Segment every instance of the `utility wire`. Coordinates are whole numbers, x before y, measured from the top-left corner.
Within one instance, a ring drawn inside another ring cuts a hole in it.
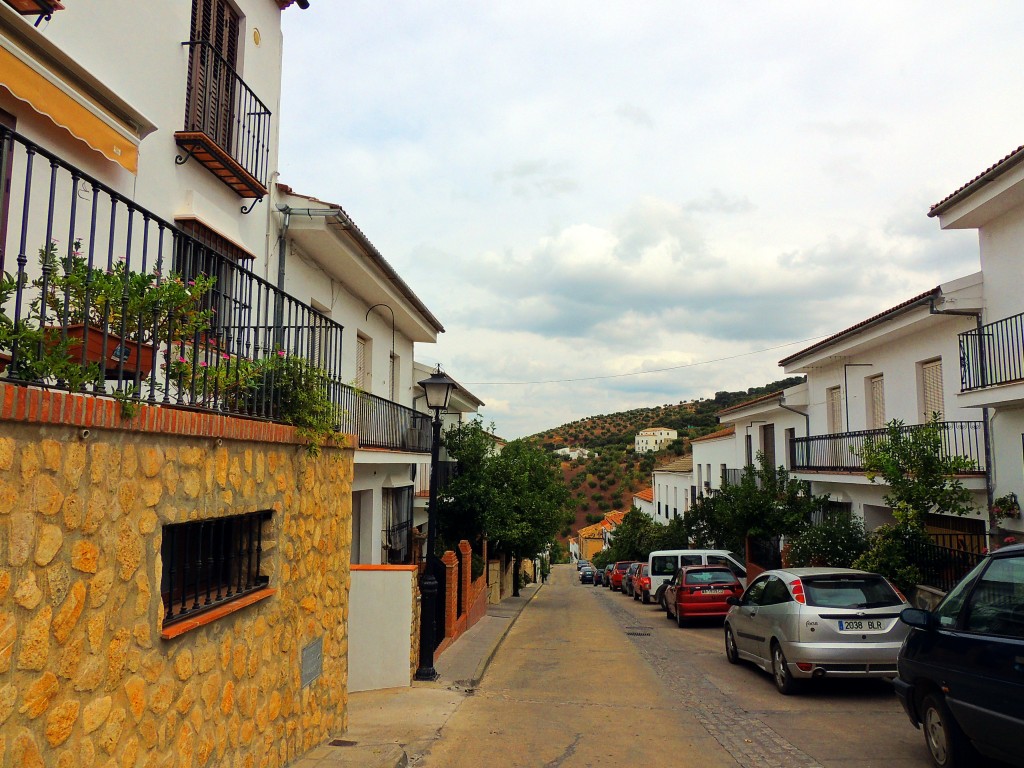
[[[798,344],[817,341],[826,336],[818,336],[806,339],[793,341],[784,344],[725,357],[656,369],[617,374],[586,377],[548,380],[509,382],[465,382],[465,386],[517,386],[592,381],[613,379],[651,374],[672,371],[731,360],[780,349]]]

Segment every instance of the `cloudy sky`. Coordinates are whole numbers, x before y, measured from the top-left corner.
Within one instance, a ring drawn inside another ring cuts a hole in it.
[[[341,204],[448,330],[436,345],[418,345],[417,359],[442,366],[487,404],[482,413],[503,437],[518,437],[590,415],[692,399],[782,378],[776,361],[807,344],[945,281],[978,270],[976,232],[942,232],[926,214],[931,205],[1024,142],[1021,51],[1024,3],[642,2],[387,2],[313,0],[308,11],[286,11],[281,161],[282,180],[302,192]]]

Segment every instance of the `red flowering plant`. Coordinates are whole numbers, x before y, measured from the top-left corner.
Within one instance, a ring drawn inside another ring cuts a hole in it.
[[[1015,493],[1011,492],[993,500],[990,510],[992,516],[996,521],[1006,519],[1019,519],[1021,516],[1021,508]]]

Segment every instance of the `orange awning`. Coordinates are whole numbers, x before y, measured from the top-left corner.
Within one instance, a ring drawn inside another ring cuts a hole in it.
[[[81,141],[135,175],[138,168],[138,139],[126,128],[120,128],[117,120],[88,98],[61,80],[59,76],[24,55],[20,55],[2,44],[0,38],[0,85],[18,99],[24,102]]]

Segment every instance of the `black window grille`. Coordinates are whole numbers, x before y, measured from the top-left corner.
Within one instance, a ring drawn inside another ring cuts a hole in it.
[[[263,566],[263,544],[272,514],[271,509],[257,512],[164,526],[161,547],[162,562],[161,591],[165,612],[163,625],[167,626],[188,617],[232,601],[267,586],[270,578],[261,573]]]

